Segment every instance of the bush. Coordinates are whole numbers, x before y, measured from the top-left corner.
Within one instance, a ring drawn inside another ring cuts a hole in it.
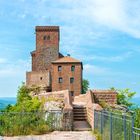
[[[3,136],[12,136],[23,135],[38,134],[42,134],[55,130],[60,130],[62,129],[63,119],[63,114],[60,112],[45,112],[44,109],[44,104],[47,100],[46,101],[43,97],[41,100],[41,101],[36,97],[31,94],[33,92],[34,88],[27,88],[24,83],[20,86],[22,87],[19,87],[17,97],[17,103],[13,106],[9,105],[1,112],[0,113],[0,135]],[[49,98],[48,101],[53,100],[55,100],[51,98]],[[39,90],[38,89],[35,88],[35,91]]]
[[[4,109],[0,115],[0,126],[1,124],[0,131],[0,135],[5,135],[9,136],[18,135],[39,134],[45,133],[50,130],[49,129],[47,124],[45,120],[45,113],[41,110],[43,110],[43,103],[36,97],[31,97],[30,95],[30,91],[31,93],[32,89],[26,87],[24,83],[20,86],[22,87],[19,87],[17,97],[17,103],[13,106],[9,105]]]

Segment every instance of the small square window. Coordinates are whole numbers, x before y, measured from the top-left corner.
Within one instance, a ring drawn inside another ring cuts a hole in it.
[[[75,71],[75,66],[71,66],[71,71]]]
[[[72,76],[70,79],[70,83],[74,83],[74,78]]]
[[[70,95],[73,96],[74,96],[74,91],[70,91]]]
[[[62,66],[58,66],[58,71],[62,71]]]
[[[50,40],[50,35],[46,35],[42,38],[45,40]]]
[[[62,77],[59,77],[58,81],[59,80],[58,82],[60,83],[64,82],[63,81]]]
[[[44,78],[40,77],[40,81],[41,80]]]

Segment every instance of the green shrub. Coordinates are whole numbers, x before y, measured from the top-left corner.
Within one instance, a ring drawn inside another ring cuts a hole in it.
[[[95,135],[96,140],[102,140],[102,139],[101,135],[98,130],[94,129],[96,130],[92,130],[92,132],[91,132],[94,137]]]

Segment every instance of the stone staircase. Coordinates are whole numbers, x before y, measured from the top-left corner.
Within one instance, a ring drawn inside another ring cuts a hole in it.
[[[86,121],[87,117],[87,115],[86,108],[82,106],[74,106],[73,109],[73,117],[74,121]]]
[[[74,123],[73,121],[74,125],[74,130],[77,131],[87,131],[91,130],[90,126],[87,121],[87,115],[86,108],[83,106],[73,106],[73,117]]]

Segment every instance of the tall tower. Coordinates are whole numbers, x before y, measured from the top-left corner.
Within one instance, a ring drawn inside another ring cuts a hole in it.
[[[32,58],[32,71],[40,71],[51,70],[51,62],[57,60],[59,57],[59,26],[36,26],[36,51],[31,52]]]
[[[35,28],[36,34],[36,50],[32,52],[31,51],[32,61],[32,71],[30,72],[26,72],[26,85],[29,86],[38,85],[36,86],[46,87],[49,92],[51,89],[51,73],[52,67],[51,62],[56,60],[60,57],[59,54],[59,26],[36,26],[36,30]]]

